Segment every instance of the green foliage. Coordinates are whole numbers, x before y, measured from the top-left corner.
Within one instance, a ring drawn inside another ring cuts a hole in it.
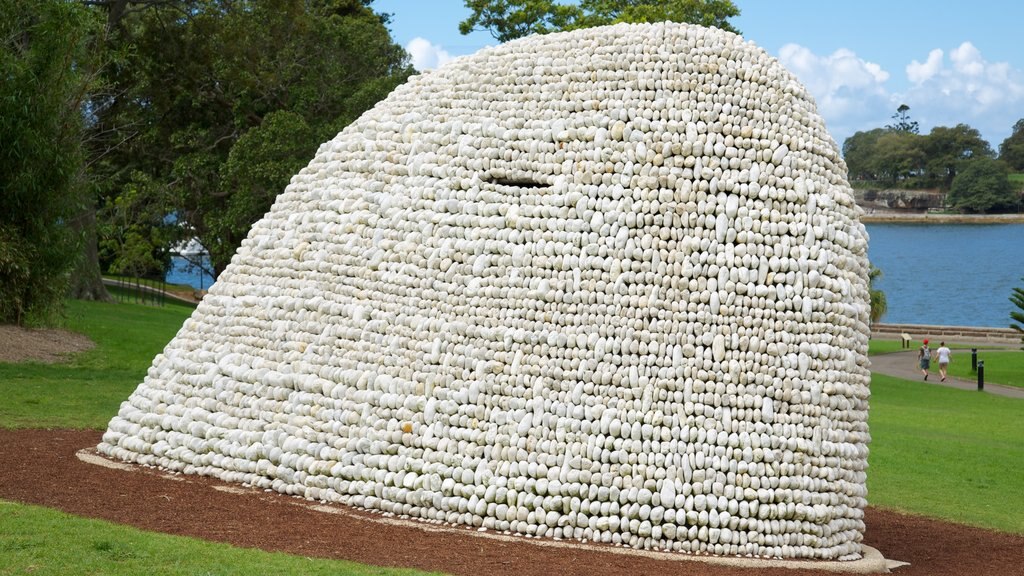
[[[1024,420],[1020,416],[1024,401],[873,374],[871,386],[871,406],[869,420],[872,439],[870,447],[868,481],[869,501],[873,505],[1017,533],[1024,533],[1024,491],[1019,490],[1019,471],[1024,464]]]
[[[170,265],[169,247],[179,234],[178,226],[166,217],[171,208],[168,199],[160,197],[165,188],[155,184],[148,175],[139,171],[132,171],[118,194],[104,198],[104,204],[100,212],[101,227],[99,231],[100,259],[105,269],[112,274],[139,277],[163,278]]]
[[[971,160],[954,179],[946,202],[962,211],[974,213],[988,213],[1012,210],[1016,208],[1018,200],[1009,182],[1007,168],[1000,160],[985,157]]]
[[[90,54],[89,37],[97,25],[90,12],[78,3],[55,0],[0,0],[0,121],[0,297],[0,323],[19,323],[52,316],[59,312],[71,270],[77,260],[79,237],[72,225],[83,203],[83,154],[81,142],[84,98],[90,80],[82,71]]]
[[[41,507],[0,501],[0,566],[4,566],[4,574],[32,574],[36,576],[78,574],[183,576],[190,575],[235,575],[272,574],[276,575],[411,576],[427,574],[421,571],[363,565],[348,561],[320,559],[244,548],[192,538],[149,532],[101,520],[82,518]]]
[[[880,178],[894,184],[898,181],[908,178],[922,169],[925,163],[925,156],[922,144],[923,137],[915,133],[907,131],[894,131],[890,130],[880,135],[876,143],[871,165],[872,171]]]
[[[886,133],[886,129],[877,128],[869,131],[859,131],[844,141],[842,150],[844,159],[847,165],[850,180],[876,180],[874,156],[876,152],[878,140]]]
[[[901,105],[893,117],[895,122],[883,128],[857,132],[843,143],[843,153],[851,182],[865,188],[865,183],[872,187],[911,188],[938,188],[950,191],[958,174],[974,161],[994,158],[994,153],[990,145],[981,136],[979,131],[965,124],[959,124],[954,127],[936,127],[926,136],[919,135],[917,123],[909,119],[909,106]],[[1024,151],[1024,120],[1017,122],[1021,129],[1022,151]],[[1003,149],[1012,149],[1012,145],[1005,143]]]
[[[869,272],[870,321],[873,323],[878,323],[887,311],[887,301],[885,293],[881,290],[875,287],[875,280],[882,276],[882,271],[873,265],[871,265]]]
[[[319,143],[312,129],[300,115],[289,111],[276,111],[267,115],[262,124],[246,132],[233,146],[221,171],[221,189],[246,192],[231,194],[227,199],[223,211],[211,211],[205,219],[214,242],[206,246],[214,260],[228,261],[249,230],[249,226],[241,227],[239,223],[254,223],[263,216],[293,175],[309,162]]]
[[[940,186],[945,189],[949,189],[958,172],[969,162],[981,158],[991,158],[995,156],[990,146],[982,137],[979,131],[965,124],[959,124],[952,128],[936,126],[922,143],[923,152],[926,159],[926,170],[931,184]]]
[[[844,142],[843,153],[851,180],[883,181],[887,186],[893,187],[902,182],[910,180],[922,172],[925,164],[924,142],[926,138],[908,130],[895,130],[891,128],[878,128],[866,132],[862,131],[856,133]]]
[[[1010,300],[1019,311],[1011,311],[1010,315],[1012,320],[1010,327],[1020,333],[1022,338],[1022,344],[1024,344],[1024,288],[1018,287],[1013,288]]]
[[[1009,166],[1011,170],[1018,172],[1024,172],[1024,118],[1017,121],[1014,125],[1011,135],[1002,142],[999,147],[999,158]]]
[[[636,23],[665,21],[693,23],[739,33],[727,20],[739,15],[740,11],[731,0],[587,0],[564,4],[549,0],[466,0],[466,5],[473,13],[458,26],[461,33],[467,34],[475,30],[488,30],[500,43],[533,34],[544,34],[557,31],[586,28],[622,22]]]
[[[891,131],[918,134],[919,130],[918,122],[910,120],[909,113],[910,107],[905,104],[901,104],[891,118],[895,121],[892,125],[887,125],[886,128]]]
[[[256,219],[263,215],[297,169],[309,162],[318,144],[330,138],[392,90],[411,73],[405,52],[391,41],[382,16],[371,11],[362,0],[270,0],[266,2],[231,2],[224,0],[191,1],[187,12],[172,3],[154,3],[119,20],[117,39],[121,45],[132,47],[124,65],[108,71],[121,90],[97,116],[109,139],[124,144],[106,158],[102,168],[111,176],[104,196],[114,199],[133,187],[139,190],[141,201],[154,208],[138,221],[143,227],[160,227],[149,215],[175,213],[182,226],[173,229],[181,237],[194,235],[209,249],[215,272],[222,270]],[[125,251],[137,250],[129,240],[148,240],[157,235],[128,236],[123,227],[114,231],[106,245]]]

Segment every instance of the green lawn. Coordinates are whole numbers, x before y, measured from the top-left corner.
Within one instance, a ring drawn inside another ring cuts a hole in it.
[[[100,520],[80,518],[46,508],[0,501],[0,574],[64,575],[81,574],[126,575],[243,575],[262,574],[285,575],[347,575],[351,576],[388,575],[424,575],[424,572],[362,565],[351,562],[308,558],[299,556],[248,549],[190,538],[148,532]]]
[[[904,351],[908,350],[902,346],[902,342],[898,340],[881,340],[872,338],[869,342],[869,355],[883,354]]]
[[[0,428],[25,427],[105,428],[109,419],[116,414],[119,406],[141,381],[154,357],[174,335],[192,311],[191,307],[169,303],[162,307],[122,303],[116,304],[69,301],[67,328],[88,335],[97,345],[95,349],[78,355],[68,363],[60,364],[27,363],[17,364],[0,363],[0,423]]]
[[[870,504],[1010,532],[1024,534],[1024,495],[1019,478],[1024,463],[1024,401],[951,389],[877,375],[873,376],[870,420],[872,439],[868,478]],[[140,531],[136,529],[67,515],[43,508],[0,502],[0,575],[16,573],[201,574],[267,573],[282,574],[394,574],[402,573],[371,567],[240,549],[224,545]],[[143,377],[151,361],[193,309],[172,304],[159,308],[138,305],[70,302],[68,328],[88,334],[98,346],[62,365],[0,364],[0,427],[102,428]],[[1024,369],[1024,352],[985,353],[987,381],[1020,379]],[[870,354],[900,351],[898,341],[871,341]],[[969,353],[958,352],[952,366],[969,370]]]
[[[1020,387],[1024,387],[1024,350],[989,351],[981,350],[978,354],[978,360],[984,362],[984,378],[986,383],[997,383]],[[961,353],[954,352],[948,370],[950,375],[971,380],[976,379],[977,375],[971,369],[971,354],[968,350]]]
[[[1024,490],[1020,489],[1020,475],[1024,467],[1024,401],[877,375],[872,377],[872,394],[869,420],[872,438],[868,476],[869,502],[874,505],[1006,531],[1024,534]]]

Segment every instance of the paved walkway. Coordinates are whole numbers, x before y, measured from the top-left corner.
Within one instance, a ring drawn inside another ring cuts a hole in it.
[[[907,351],[875,355],[871,356],[871,370],[878,373],[903,379],[921,381],[922,377],[918,364],[917,349]],[[932,367],[926,383],[973,391],[977,390],[977,379],[968,380],[960,379],[949,376],[945,382],[940,382],[936,363],[932,361]],[[984,392],[1001,396],[1024,399],[1024,388],[991,383],[986,381],[984,385]],[[953,350],[953,362],[970,362],[970,350]],[[982,354],[986,351],[1004,351],[1012,348],[993,347],[990,343],[987,348],[978,348],[979,356],[983,359]]]

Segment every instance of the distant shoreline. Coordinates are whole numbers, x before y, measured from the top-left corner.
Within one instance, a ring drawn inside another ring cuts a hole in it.
[[[944,214],[922,213],[884,212],[866,212],[861,218],[862,223],[916,223],[939,224],[993,224],[1024,223],[1024,213],[988,215],[976,214]]]

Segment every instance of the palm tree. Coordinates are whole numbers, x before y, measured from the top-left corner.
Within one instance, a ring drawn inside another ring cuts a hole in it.
[[[877,323],[887,311],[887,302],[885,293],[882,290],[875,288],[875,280],[882,276],[882,271],[873,265],[871,265],[869,272],[870,317],[871,323]],[[1024,314],[1019,320],[1024,324]],[[1024,291],[1021,296],[1024,303]]]
[[[1010,324],[1011,328],[1022,334],[1022,344],[1024,344],[1024,288],[1014,288],[1010,300],[1015,306],[1021,310],[1020,312],[1015,311],[1011,311],[1010,315],[1011,319],[1015,321]]]

